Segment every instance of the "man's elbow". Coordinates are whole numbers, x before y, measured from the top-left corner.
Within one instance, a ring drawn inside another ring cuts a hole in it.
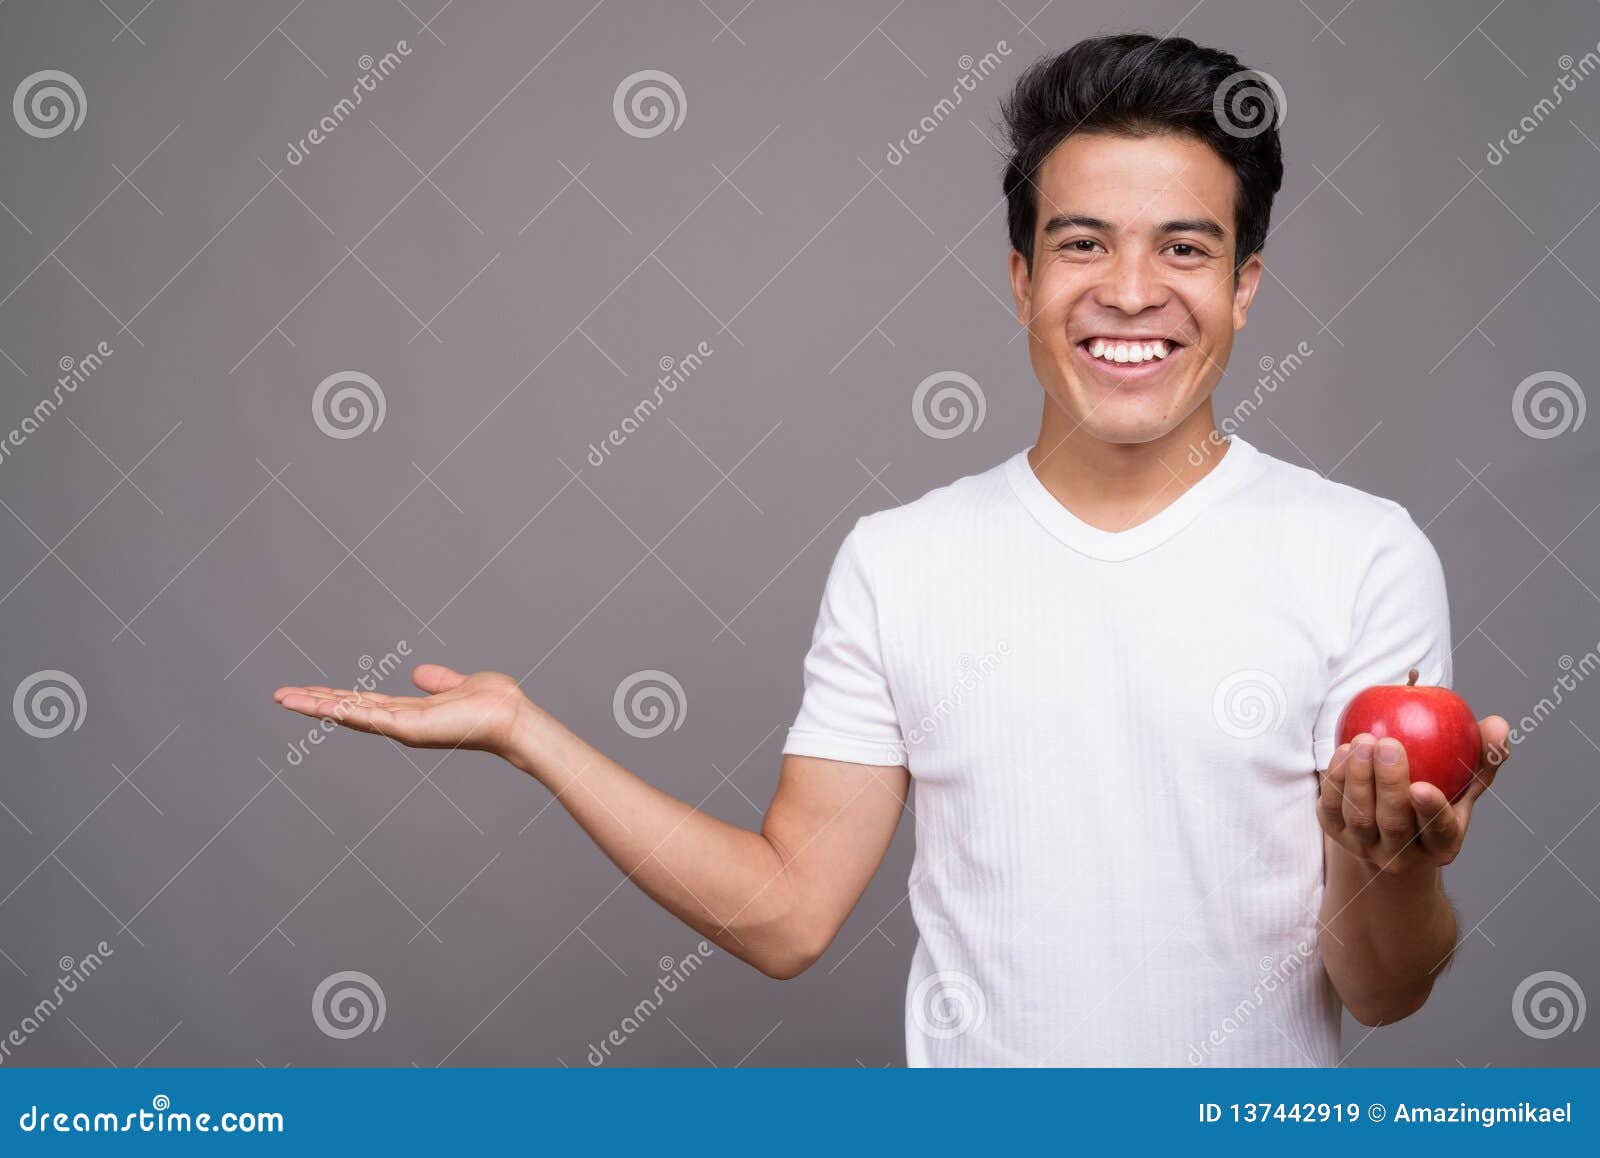
[[[821,958],[833,940],[833,930],[818,930],[796,929],[785,934],[768,951],[749,958],[750,962],[766,976],[775,980],[793,980],[805,972]]]
[[[1421,1009],[1430,995],[1432,987],[1430,983],[1427,987],[1417,990],[1354,1002],[1344,1001],[1345,1008],[1358,1023],[1369,1028],[1393,1024],[1402,1020]]]
[[[815,963],[816,958],[805,955],[788,954],[763,958],[753,963],[767,977],[776,980],[785,981],[797,978]]]

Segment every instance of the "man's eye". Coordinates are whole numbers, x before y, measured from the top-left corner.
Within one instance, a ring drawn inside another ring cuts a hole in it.
[[[1093,252],[1098,243],[1092,239],[1087,238],[1069,239],[1058,248],[1064,251],[1083,253]]]
[[[1168,248],[1173,252],[1174,256],[1183,257],[1203,256],[1200,250],[1192,244],[1186,243],[1175,243]]]

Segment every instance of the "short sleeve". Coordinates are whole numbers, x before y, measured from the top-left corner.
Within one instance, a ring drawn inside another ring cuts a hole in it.
[[[1440,560],[1429,539],[1403,508],[1396,508],[1378,524],[1371,554],[1355,593],[1346,645],[1333,666],[1329,685],[1314,726],[1313,753],[1318,770],[1326,768],[1337,746],[1336,729],[1340,714],[1357,693],[1374,684],[1405,684],[1410,668],[1419,670],[1418,684],[1450,687],[1453,680],[1451,634],[1445,578]]]
[[[799,713],[787,736],[782,752],[871,765],[904,765],[908,758],[882,658],[877,602],[863,550],[862,523],[860,519],[839,548],[829,574],[804,666],[804,693]]]

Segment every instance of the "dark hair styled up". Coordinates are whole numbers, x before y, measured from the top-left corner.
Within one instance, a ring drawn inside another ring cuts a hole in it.
[[[1233,170],[1237,179],[1235,226],[1237,241],[1235,270],[1265,245],[1273,199],[1282,182],[1283,167],[1278,127],[1283,111],[1281,91],[1270,77],[1244,68],[1234,55],[1197,45],[1189,39],[1126,34],[1083,40],[1059,54],[1033,63],[1020,78],[1001,108],[1012,152],[1003,177],[1011,245],[1032,264],[1037,208],[1036,172],[1055,147],[1073,133],[1094,131],[1137,137],[1166,133],[1186,134],[1208,144]]]

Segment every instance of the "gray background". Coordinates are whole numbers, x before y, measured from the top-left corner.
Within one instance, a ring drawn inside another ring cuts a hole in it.
[[[994,463],[1032,440],[1041,400],[1010,310],[996,103],[1027,61],[1088,35],[1141,28],[1226,47],[1283,84],[1287,170],[1261,293],[1219,393],[1219,416],[1252,389],[1260,358],[1315,351],[1240,429],[1262,449],[1404,503],[1436,543],[1450,580],[1458,686],[1479,711],[1522,717],[1600,637],[1600,418],[1536,439],[1513,420],[1512,392],[1534,372],[1588,376],[1600,282],[1600,79],[1589,78],[1497,166],[1485,154],[1600,37],[1595,5],[1300,3],[827,3],[445,3],[434,0],[226,4],[12,1],[0,9],[0,96],[41,68],[71,72],[87,95],[82,127],[38,140],[0,116],[0,433],[50,392],[59,361],[110,343],[107,363],[0,465],[0,693],[54,668],[83,684],[79,727],[46,741],[6,722],[0,821],[0,1035],[54,985],[58,961],[107,940],[115,953],[8,1064],[585,1064],[585,1055],[698,940],[629,885],[542,789],[482,755],[416,752],[342,733],[293,767],[285,751],[308,727],[267,698],[281,681],[349,682],[404,639],[417,657],[525,674],[531,696],[650,782],[751,827],[772,793],[826,568],[853,519]],[[1595,688],[1584,683],[1521,745],[1446,878],[1470,935],[1425,1011],[1374,1034],[1346,1020],[1347,1064],[1568,1064],[1600,1061],[1594,1024],[1539,1039],[1517,1029],[1513,991],[1545,969],[1600,993]],[[777,984],[720,953],[612,1056],[620,1064],[901,1064],[910,822],[831,952],[799,981]],[[310,1016],[317,982],[342,969],[371,974],[387,998],[382,1029],[335,1041]],[[681,727],[642,741],[617,726],[612,693],[639,669],[669,670],[685,689]],[[312,420],[316,384],[345,369],[372,375],[387,400],[382,427],[336,440]],[[935,440],[913,420],[912,391],[942,369],[972,374],[987,402],[982,425]],[[671,72],[687,97],[678,129],[636,139],[613,117],[614,90],[644,68]],[[714,355],[600,468],[585,454],[651,390],[658,361],[706,340]],[[285,154],[398,39],[412,52],[300,166]],[[898,166],[885,153],[1002,39],[1005,64]]]

